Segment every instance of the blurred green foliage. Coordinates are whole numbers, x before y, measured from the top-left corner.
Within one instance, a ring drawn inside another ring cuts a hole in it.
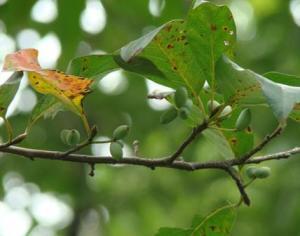
[[[153,171],[140,167],[125,167],[97,166],[94,177],[89,177],[89,166],[63,162],[35,161],[13,157],[6,154],[0,159],[1,167],[0,178],[13,171],[20,173],[26,181],[36,183],[43,192],[51,192],[58,196],[67,196],[75,214],[74,221],[67,227],[57,232],[57,235],[75,235],[75,232],[85,232],[78,235],[154,235],[160,226],[184,227],[188,225],[195,214],[204,215],[228,201],[235,202],[239,196],[236,187],[226,175],[215,171],[206,171],[195,173],[187,173],[173,170],[159,169]],[[4,33],[15,38],[21,30],[28,28],[34,29],[42,36],[53,31],[60,40],[62,52],[57,65],[57,69],[66,70],[69,61],[76,56],[85,55],[97,50],[111,52],[152,29],[171,19],[184,18],[191,5],[187,0],[167,0],[159,18],[150,14],[147,0],[133,0],[127,1],[101,0],[107,16],[105,28],[101,33],[94,35],[86,33],[80,28],[79,17],[86,4],[83,0],[65,0],[57,1],[58,17],[49,24],[38,23],[31,18],[31,10],[36,1],[31,0],[23,1],[9,0],[0,7],[0,19],[6,29]],[[215,2],[229,5],[237,17],[240,39],[236,49],[236,61],[244,67],[262,73],[273,70],[300,75],[300,58],[297,53],[300,49],[300,29],[292,17],[292,1],[282,0],[233,0]],[[114,128],[128,120],[124,114],[130,114],[133,125],[127,145],[131,145],[134,140],[139,140],[141,156],[153,157],[162,156],[172,152],[189,131],[179,120],[167,126],[160,126],[159,121],[160,111],[154,110],[150,107],[146,98],[148,93],[145,80],[138,76],[125,74],[128,79],[127,89],[117,95],[104,93],[96,88],[85,101],[85,108],[91,123],[98,125],[100,136],[111,136]],[[299,197],[300,191],[298,165],[300,161],[296,158],[289,160],[270,164],[272,176],[265,180],[258,181],[247,189],[252,200],[252,207],[241,207],[233,234],[247,236],[265,236],[298,235],[299,231],[298,221],[300,217]],[[57,118],[40,121],[33,129],[24,145],[29,147],[62,150],[67,149],[59,139],[60,130],[76,128],[83,132],[79,118],[68,112],[58,113]],[[275,127],[275,119],[267,108],[255,108],[253,126],[258,135],[257,140]],[[300,128],[296,123],[291,121],[282,137],[275,140],[268,150],[277,151],[298,145]],[[187,160],[206,160],[218,154],[214,152],[214,145],[201,138],[184,153]],[[29,113],[18,113],[10,118],[16,133],[21,133],[26,126]],[[88,212],[95,208],[99,218],[96,222],[90,220],[94,226],[87,229],[83,226],[89,221]],[[1,188],[1,199],[6,192]],[[0,127],[1,137],[5,128]],[[109,219],[105,214],[107,208]],[[88,147],[85,152],[90,153]]]

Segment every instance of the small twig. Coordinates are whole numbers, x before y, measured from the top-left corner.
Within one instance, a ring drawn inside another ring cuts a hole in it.
[[[170,157],[166,159],[166,162],[172,163],[174,161],[179,157],[190,143],[203,131],[208,127],[208,123],[205,119],[202,124],[201,124],[195,128],[194,128],[192,132],[188,137],[180,146]]]
[[[245,162],[258,152],[264,148],[267,144],[282,132],[282,127],[280,126],[278,126],[274,131],[272,134],[266,136],[261,143],[257,145],[257,146],[241,157],[238,159],[241,161],[241,165],[244,161]]]
[[[249,206],[250,204],[250,200],[245,190],[245,188],[241,179],[238,175],[239,174],[236,174],[234,170],[233,171],[231,166],[228,166],[230,167],[224,169],[232,178],[235,182],[238,188],[244,203]]]
[[[26,138],[27,134],[28,133],[24,133],[17,136],[17,137],[11,140],[11,141],[0,145],[0,150],[7,147],[17,144],[21,142]]]

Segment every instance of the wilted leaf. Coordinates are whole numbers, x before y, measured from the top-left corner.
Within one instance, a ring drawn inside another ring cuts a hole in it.
[[[3,70],[8,71],[36,71],[41,70],[41,68],[39,64],[37,59],[38,57],[38,51],[35,49],[24,49],[11,54],[8,54],[5,58],[4,63]]]
[[[23,73],[21,72],[14,72],[10,77],[5,83],[0,86],[0,117],[5,117],[7,110],[8,107],[12,101],[19,87],[20,83]]]

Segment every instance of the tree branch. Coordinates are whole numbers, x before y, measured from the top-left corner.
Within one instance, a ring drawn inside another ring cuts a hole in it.
[[[167,161],[171,163],[177,159],[183,152],[189,144],[193,142],[196,137],[205,130],[208,126],[208,123],[205,119],[202,124],[201,124],[195,128],[194,128],[192,132],[188,137],[179,147],[167,160]]]

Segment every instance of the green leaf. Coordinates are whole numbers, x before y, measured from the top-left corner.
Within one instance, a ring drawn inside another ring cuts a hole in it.
[[[233,105],[238,104],[243,106],[262,105],[266,105],[266,100],[261,91],[260,84],[257,79],[258,75],[251,71],[242,68],[238,65],[233,62],[227,57],[223,56],[217,63],[216,68],[216,79],[217,91],[222,94],[224,99],[227,104]]]
[[[215,70],[215,64],[222,54],[232,54],[232,50],[236,40],[236,29],[232,14],[227,6],[217,6],[214,4],[206,2],[201,4],[197,7],[190,11],[187,20],[187,33],[188,41],[199,66],[203,72],[204,78],[201,79],[206,79],[214,90]]]
[[[79,76],[88,77],[92,77],[104,75],[109,72],[119,68],[119,65],[115,62],[114,57],[114,55],[110,54],[106,54],[102,55],[93,55],[81,57],[76,58],[71,61],[68,68],[68,73]]]
[[[8,107],[12,101],[19,87],[20,83],[23,73],[21,72],[14,72],[6,82],[0,86],[0,117],[5,117],[7,110]]]
[[[154,236],[191,236],[192,230],[193,229],[188,229],[172,228],[160,228],[158,233]]]
[[[59,111],[63,110],[63,104],[58,100],[54,97],[49,95],[42,95],[44,96],[39,96],[41,97],[38,101],[37,105],[34,108],[31,114],[27,127],[27,131],[29,131],[32,127],[40,118],[44,117],[45,119],[50,117],[53,118],[54,118]]]
[[[205,80],[204,75],[196,60],[187,40],[187,34],[186,22],[183,20],[175,20],[167,23],[144,36],[130,43],[121,49],[121,57],[127,62],[138,56],[150,60],[162,73],[164,77],[156,78],[155,82],[174,88],[177,88],[181,86],[188,88],[189,92],[196,96],[202,87]]]
[[[206,129],[203,133],[203,136],[210,142],[214,145],[215,145],[216,149],[220,156],[222,156],[223,159],[230,159],[235,157],[231,147],[228,142],[222,131],[211,128],[208,128],[210,129]]]
[[[213,212],[205,218],[204,219],[197,217],[194,221],[192,227],[193,225],[193,231],[191,235],[220,236],[229,236],[231,232],[236,216],[237,212],[237,208],[233,206],[227,206],[220,208]]]

